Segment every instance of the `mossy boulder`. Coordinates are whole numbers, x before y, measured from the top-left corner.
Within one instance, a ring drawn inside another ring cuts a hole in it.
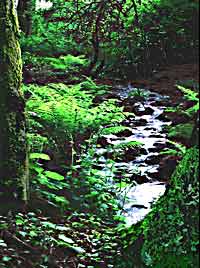
[[[197,247],[199,239],[198,238],[198,225],[199,219],[198,215],[199,213],[198,209],[199,201],[199,179],[198,175],[199,169],[199,150],[195,147],[188,150],[173,175],[171,181],[171,183],[165,195],[158,201],[153,209],[144,222],[144,232],[145,240],[142,252],[144,260],[148,268],[149,267],[158,267],[167,268],[171,267],[184,268],[190,268],[199,267]]]
[[[191,139],[194,126],[193,122],[189,123],[181,124],[171,127],[170,126],[168,137],[177,140],[185,141],[187,144]]]

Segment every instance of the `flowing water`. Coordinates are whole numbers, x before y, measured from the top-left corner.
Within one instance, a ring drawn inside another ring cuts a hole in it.
[[[126,218],[128,225],[135,224],[141,220],[150,212],[152,204],[162,195],[165,193],[166,185],[159,173],[160,151],[167,147],[167,141],[166,134],[164,131],[164,126],[172,124],[161,119],[163,112],[166,107],[165,105],[168,100],[168,96],[162,96],[156,93],[145,90],[140,90],[140,94],[147,95],[144,101],[133,102],[132,105],[137,112],[137,116],[128,118],[127,126],[130,127],[130,132],[126,136],[108,135],[104,136],[109,144],[116,145],[125,142],[137,141],[142,143],[142,152],[139,156],[133,157],[130,155],[126,155],[127,159],[118,161],[114,164],[115,173],[113,174],[113,178],[115,178],[116,174],[121,172],[125,178],[129,178],[129,184],[125,184],[118,195],[123,207],[122,213]],[[139,91],[131,86],[127,86],[126,88],[120,87],[117,94],[123,103],[128,103],[131,98],[129,96],[130,92]],[[108,167],[106,166],[107,160],[105,157],[106,147],[98,148],[99,164],[102,168],[102,172],[108,175],[109,171]]]

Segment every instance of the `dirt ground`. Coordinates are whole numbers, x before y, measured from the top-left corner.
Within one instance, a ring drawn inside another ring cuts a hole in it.
[[[176,85],[179,81],[184,82],[192,80],[196,83],[200,82],[199,81],[199,65],[197,64],[185,64],[181,65],[175,65],[164,68],[159,71],[153,75],[152,79],[144,80],[133,80],[129,82],[134,86],[137,87],[152,89],[162,94],[169,95],[173,101],[174,101],[178,100],[176,99],[182,96],[181,91],[177,90]]]

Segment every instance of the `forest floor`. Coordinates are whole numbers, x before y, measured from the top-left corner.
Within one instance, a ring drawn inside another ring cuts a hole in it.
[[[199,65],[197,64],[183,64],[181,65],[172,65],[161,69],[156,73],[153,75],[151,79],[149,79],[133,80],[129,82],[136,87],[139,87],[148,89],[152,89],[160,94],[169,95],[171,100],[176,102],[178,98],[182,96],[182,95],[178,89],[176,88],[176,84],[179,84],[179,82],[185,82],[189,81],[197,83],[199,83]]]
[[[171,101],[176,102],[178,98],[182,96],[181,92],[177,89],[176,85],[180,83],[180,82],[184,83],[189,81],[191,85],[194,84],[198,84],[199,82],[199,64],[197,63],[190,63],[188,64],[183,64],[164,66],[161,68],[149,78],[145,79],[146,78],[129,78],[129,80],[124,82],[125,81],[119,81],[124,84],[128,84],[129,83],[136,88],[140,88],[150,90],[157,92],[162,95],[166,95],[170,96]],[[113,81],[109,79],[105,79],[107,80],[103,80],[103,83],[112,85]],[[98,83],[102,83],[102,81],[97,79]]]

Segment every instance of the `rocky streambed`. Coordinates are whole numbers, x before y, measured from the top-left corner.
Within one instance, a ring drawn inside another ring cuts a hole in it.
[[[164,116],[164,110],[169,105],[170,101],[168,96],[163,96],[157,93],[151,91],[135,88],[129,85],[126,87],[118,86],[114,94],[119,99],[119,103],[125,107],[125,111],[135,113],[122,123],[127,129],[115,134],[104,135],[99,142],[101,145],[97,150],[97,166],[105,176],[107,176],[111,183],[119,186],[118,197],[122,206],[121,214],[125,216],[128,225],[135,224],[141,220],[150,212],[152,204],[162,195],[166,192],[166,184],[174,167],[174,162],[165,163],[166,157],[160,152],[172,146],[168,141],[165,127],[171,124]]]

